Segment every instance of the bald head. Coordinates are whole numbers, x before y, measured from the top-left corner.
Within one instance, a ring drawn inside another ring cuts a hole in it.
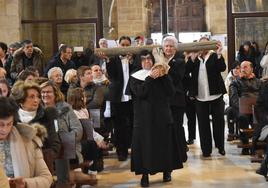
[[[242,77],[248,78],[252,75],[253,71],[253,64],[249,61],[243,61],[241,64],[241,71]]]

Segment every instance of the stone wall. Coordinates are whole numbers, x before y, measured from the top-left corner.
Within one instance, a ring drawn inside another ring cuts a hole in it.
[[[4,42],[8,44],[12,43],[13,42],[20,41],[20,25],[21,27],[20,20],[19,7],[20,0],[0,0],[0,20],[1,30],[0,41]]]
[[[123,35],[133,36],[142,35],[146,35],[147,32],[148,14],[147,10],[145,6],[146,0],[117,0],[117,20],[118,28],[117,26],[118,33],[118,37],[122,36]]]
[[[227,15],[226,4],[226,0],[205,0],[205,12],[207,31],[213,32],[212,33],[213,35],[220,34],[226,34],[227,32]]]

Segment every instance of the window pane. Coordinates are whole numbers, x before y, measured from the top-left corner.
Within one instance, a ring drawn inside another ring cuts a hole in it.
[[[58,34],[57,32],[58,38],[58,45],[64,43],[62,44],[67,44],[73,46],[83,46],[84,48],[87,47],[90,40],[95,42],[96,38],[96,29],[95,24],[86,24],[82,23],[84,24],[65,24],[59,25],[57,26]]]
[[[22,20],[40,20],[55,19],[55,11],[56,1],[49,1],[49,3],[45,0],[22,0],[21,5],[22,3],[22,10],[21,8],[22,14]]]
[[[97,17],[97,1],[99,0],[56,0],[57,4],[56,5],[56,11],[57,15],[56,18],[59,19],[73,19],[84,18]]]
[[[263,49],[268,39],[268,18],[263,17],[258,17],[254,18],[240,18],[235,20],[235,26],[236,46],[236,50],[238,51],[241,44],[246,41],[256,41],[259,45],[260,49]]]
[[[45,20],[50,19],[48,20],[61,19],[76,19],[89,18],[93,17],[96,18],[97,16],[97,0],[54,0],[50,1],[46,0],[22,0],[22,20]]]
[[[233,12],[253,12],[268,11],[268,1],[266,0],[233,0],[232,2]]]
[[[51,57],[53,53],[53,51],[52,46],[53,48],[52,39],[52,29],[51,24],[45,24],[41,23],[43,24],[22,24],[22,39],[30,39],[32,40],[34,44],[38,45],[42,51],[44,55],[44,59],[46,63]]]

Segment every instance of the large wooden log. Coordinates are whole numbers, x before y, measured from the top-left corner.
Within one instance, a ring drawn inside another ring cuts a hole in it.
[[[154,47],[155,48],[161,48],[161,45],[151,45],[149,46],[137,46],[123,47],[105,48],[97,48],[95,49],[95,53],[103,53],[107,56],[125,55],[129,53],[132,54],[137,54],[144,50],[152,51]],[[179,43],[178,46],[178,50],[181,51],[191,52],[191,51],[210,50],[214,50],[218,48],[216,47],[217,41],[208,41],[206,42],[202,42],[184,43]]]

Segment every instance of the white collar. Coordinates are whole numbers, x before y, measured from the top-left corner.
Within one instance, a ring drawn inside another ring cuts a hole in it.
[[[146,77],[148,77],[151,72],[151,70],[148,70],[142,69],[132,74],[131,76],[139,80],[144,81],[145,81]]]

